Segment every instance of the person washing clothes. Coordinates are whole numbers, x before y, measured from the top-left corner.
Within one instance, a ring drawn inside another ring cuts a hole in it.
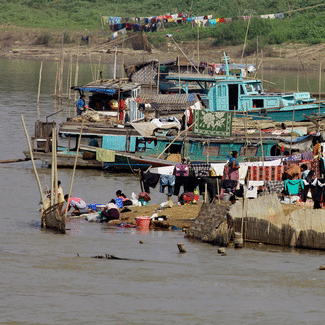
[[[79,210],[86,210],[87,206],[87,205],[81,198],[77,197],[70,197],[67,207],[63,212],[64,214],[67,208],[67,211],[69,211],[72,206],[74,209],[75,210],[71,213],[74,215],[80,215],[81,211]],[[68,202],[68,198],[69,196],[67,193],[64,197],[65,201]]]
[[[118,206],[115,204],[115,200],[113,198],[106,206],[104,211],[101,212],[102,221],[109,222],[109,221],[119,219],[120,215]]]

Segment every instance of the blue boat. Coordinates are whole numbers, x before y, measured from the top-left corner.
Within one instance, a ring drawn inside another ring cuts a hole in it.
[[[255,79],[244,79],[241,74],[233,76],[229,72],[228,60],[225,54],[225,75],[210,76],[206,75],[172,74],[166,77],[167,80],[177,81],[178,85],[186,93],[188,93],[191,85],[196,84],[200,87],[200,93],[201,97],[210,111],[229,111],[233,112],[235,117],[242,117],[247,115],[255,119],[271,119],[279,122],[288,121],[299,121],[306,120],[306,116],[319,115],[324,114],[324,101],[317,102],[316,99],[311,97],[309,92],[266,93],[263,88],[261,80]]]

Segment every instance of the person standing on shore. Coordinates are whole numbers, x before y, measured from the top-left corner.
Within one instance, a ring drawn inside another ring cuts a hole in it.
[[[236,158],[238,157],[238,153],[237,151],[233,151],[231,154],[232,157],[229,160],[229,170],[228,172],[229,180],[232,180],[239,181],[239,170],[240,166],[238,161]]]

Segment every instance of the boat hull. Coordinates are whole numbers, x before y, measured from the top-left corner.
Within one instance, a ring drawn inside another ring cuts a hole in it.
[[[57,153],[57,166],[60,168],[73,168],[75,163],[75,159],[76,155],[74,154],[61,153]],[[85,168],[102,169],[102,163],[94,159],[83,159],[82,155],[80,155],[80,158],[78,155],[77,164],[76,168]],[[46,153],[42,152],[34,152],[33,155],[35,160],[40,160],[51,166],[52,162],[52,153],[50,152]],[[30,159],[30,154],[28,151],[24,151],[25,156]]]
[[[42,211],[42,227],[55,230],[63,234],[65,234],[66,228],[66,223],[65,216],[59,212],[59,204],[55,204]]]

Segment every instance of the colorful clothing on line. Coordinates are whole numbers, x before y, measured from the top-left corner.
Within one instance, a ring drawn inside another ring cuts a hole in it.
[[[174,172],[175,176],[189,176],[189,166],[184,164],[185,165],[180,164],[176,164],[178,165],[175,165]]]
[[[163,193],[164,193],[166,187],[168,187],[168,190],[167,195],[169,196],[173,195],[175,183],[176,177],[175,175],[161,175],[160,180],[160,192]]]
[[[282,179],[282,175],[284,171],[284,166],[280,165],[282,166],[263,166],[265,167],[259,166],[249,166],[248,169],[248,180],[261,181],[259,180],[272,181],[281,181]]]
[[[285,192],[290,195],[295,195],[299,193],[303,188],[304,190],[304,184],[302,180],[300,179],[298,180],[286,180],[285,183]]]
[[[284,188],[284,181],[266,181],[264,185],[265,189],[268,193],[272,193],[281,194],[283,192]]]
[[[189,169],[190,173],[191,171],[193,172],[195,177],[199,177],[208,176],[209,172],[211,168],[211,163],[197,163],[195,164],[191,164],[189,165]]]

